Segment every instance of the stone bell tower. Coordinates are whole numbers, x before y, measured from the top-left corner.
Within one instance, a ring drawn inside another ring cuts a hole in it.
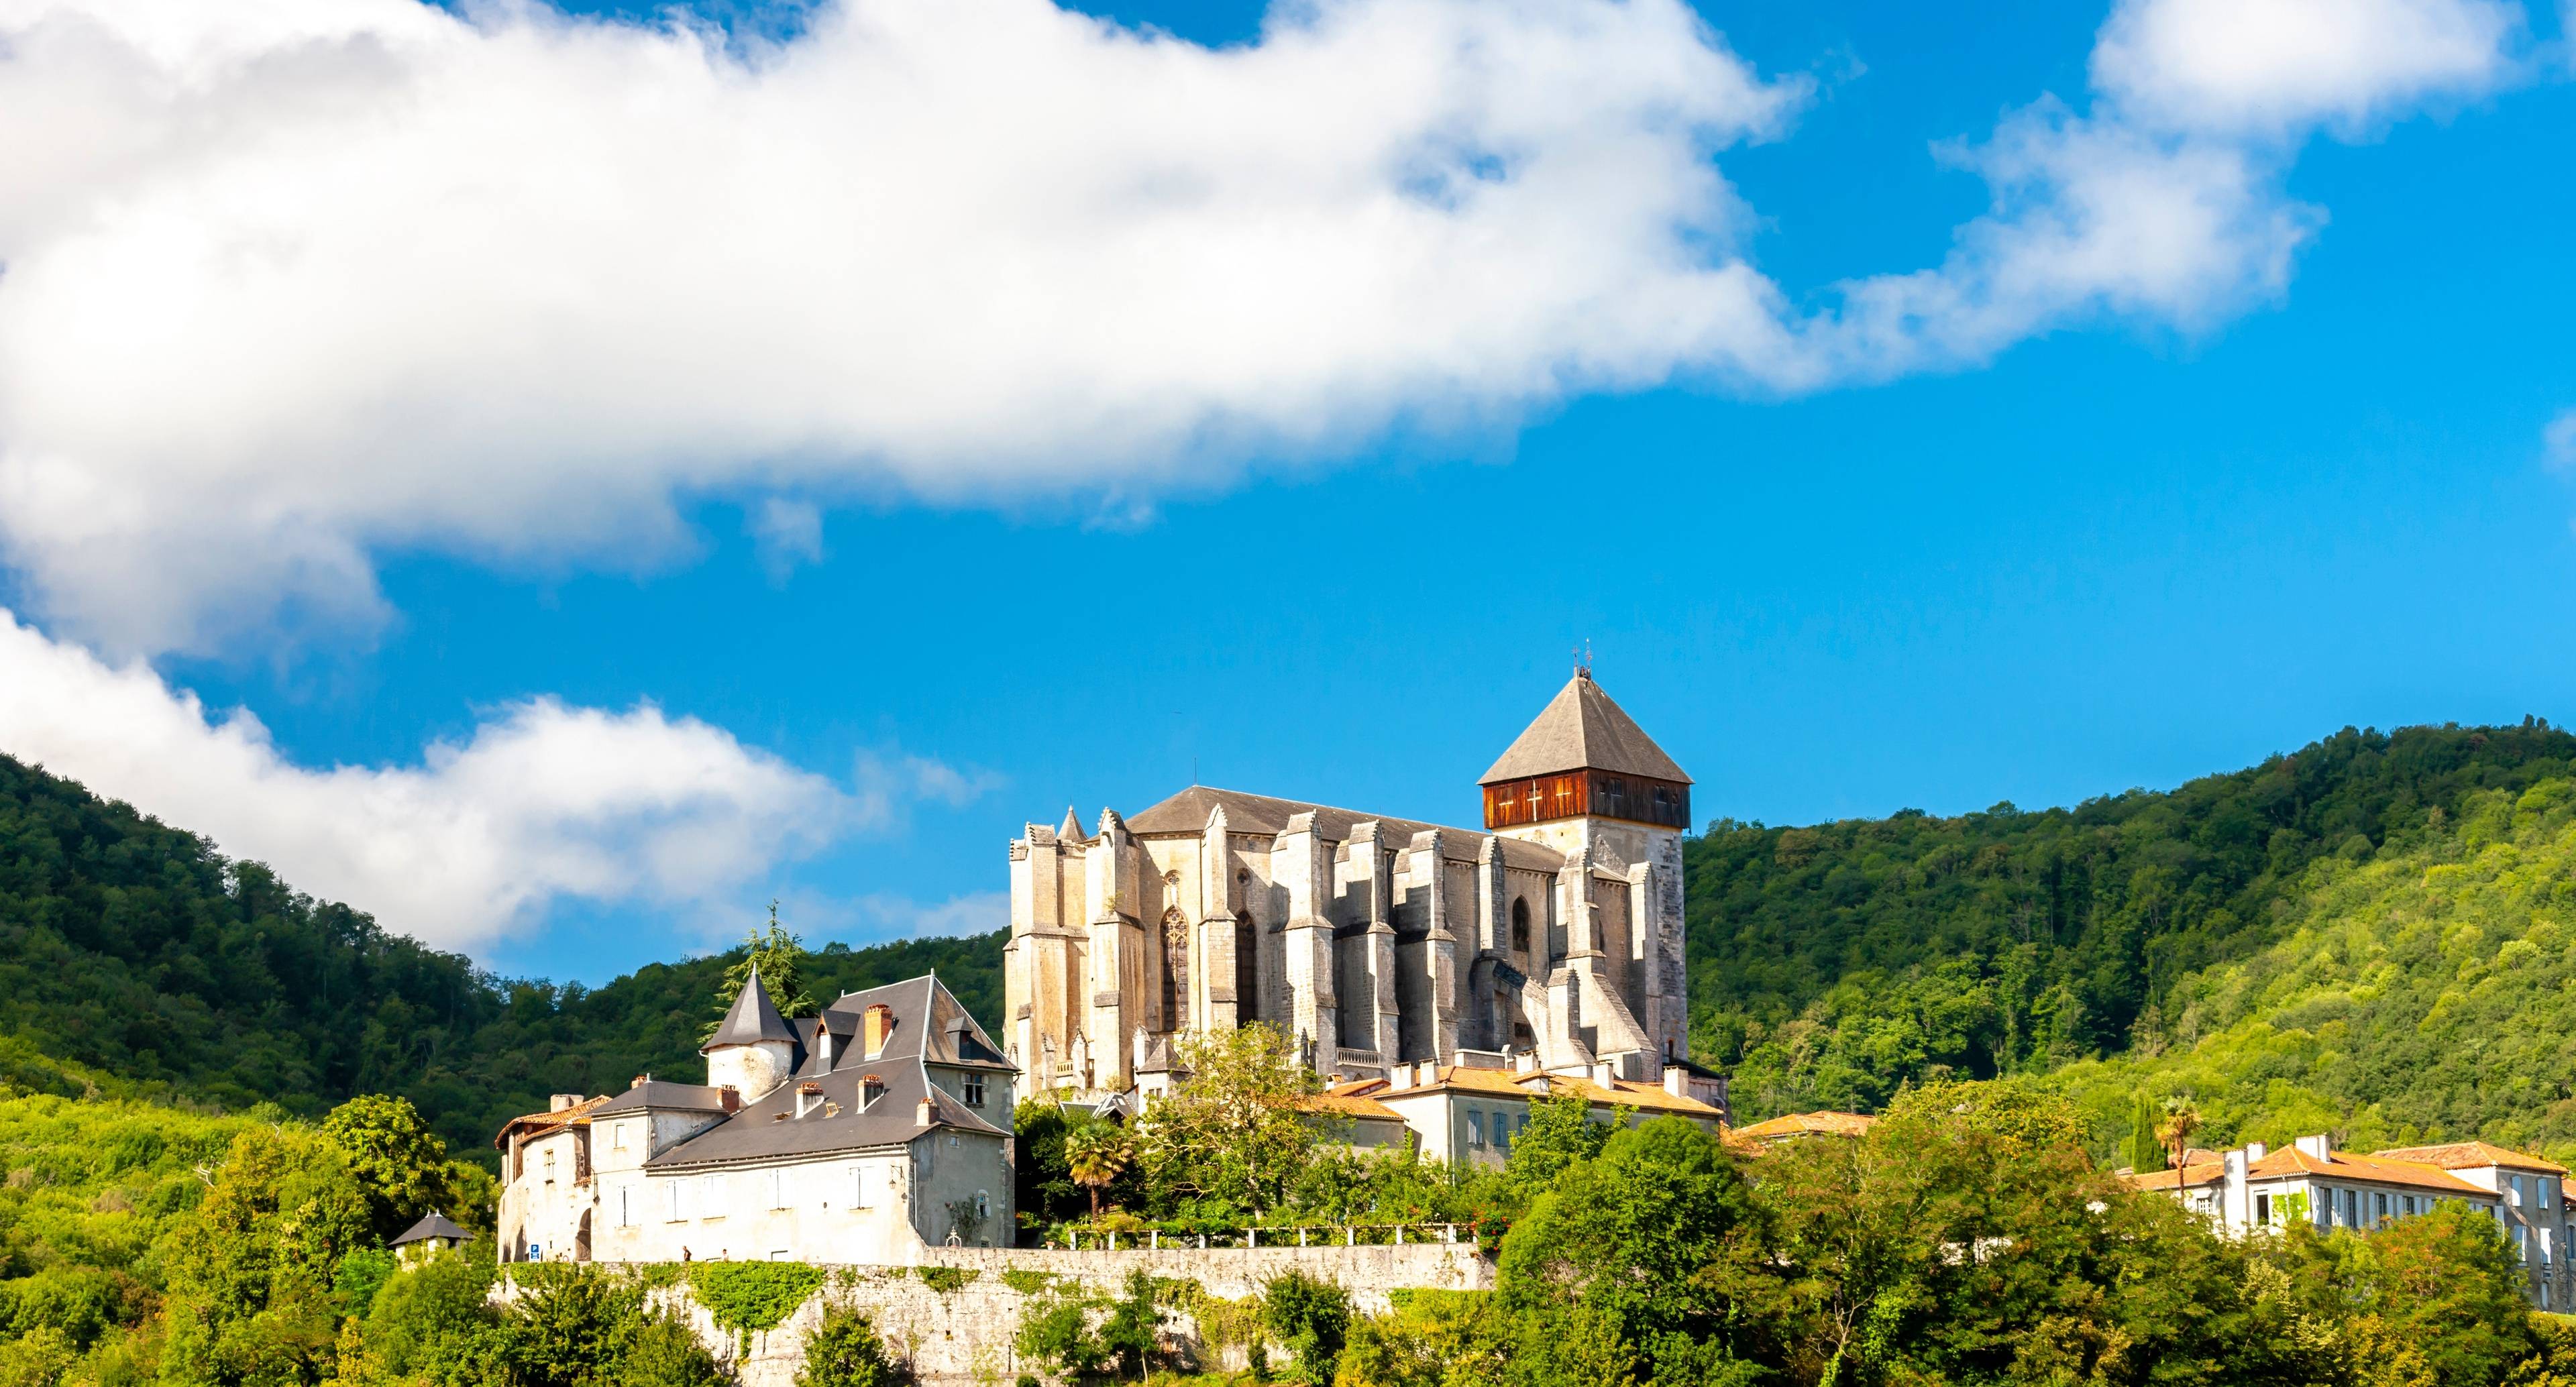
[[[1556,914],[1566,936],[1546,982],[1552,1013],[1569,1019],[1587,1049],[1644,1079],[1687,1056],[1686,975],[1683,962],[1682,839],[1690,824],[1690,777],[1602,690],[1584,666],[1481,778],[1485,828],[1499,835],[1544,844],[1565,856],[1556,886]]]

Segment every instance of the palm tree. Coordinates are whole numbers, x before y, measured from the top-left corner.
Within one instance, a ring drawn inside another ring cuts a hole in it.
[[[2165,1117],[2157,1129],[2157,1136],[2172,1154],[2172,1166],[2176,1171],[2179,1190],[2188,1140],[2201,1126],[2201,1117],[2187,1098],[2177,1095],[2167,1099],[2164,1107]]]
[[[1065,1135],[1065,1153],[1071,1178],[1088,1189],[1092,1219],[1097,1222],[1100,1211],[1101,1190],[1116,1180],[1126,1169],[1132,1157],[1125,1132],[1113,1123],[1095,1119],[1072,1128]]]

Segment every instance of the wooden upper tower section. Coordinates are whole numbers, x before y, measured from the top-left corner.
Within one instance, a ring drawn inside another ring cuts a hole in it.
[[[1493,830],[1577,817],[1609,818],[1683,831],[1690,827],[1689,776],[1594,681],[1588,668],[1579,670],[1482,778],[1485,828]]]

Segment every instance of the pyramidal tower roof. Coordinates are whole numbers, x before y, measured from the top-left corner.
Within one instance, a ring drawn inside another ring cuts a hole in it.
[[[1588,669],[1580,669],[1481,778],[1484,785],[1587,769],[1688,784],[1691,778],[1594,682]]]
[[[792,1046],[796,1041],[796,1033],[783,1018],[763,987],[755,965],[740,993],[716,1031],[702,1048],[702,1053],[724,1047],[782,1040]]]

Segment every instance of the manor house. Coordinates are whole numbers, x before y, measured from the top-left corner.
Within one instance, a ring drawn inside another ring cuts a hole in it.
[[[1005,1056],[1020,1068],[1020,1090],[1091,1102],[1158,1090],[1172,1082],[1179,1037],[1260,1022],[1291,1036],[1313,1069],[1333,1080],[1389,1079],[1411,1063],[1521,1068],[1656,1085],[1722,1103],[1717,1077],[1687,1069],[1681,838],[1690,823],[1690,777],[1582,669],[1481,777],[1482,830],[1437,826],[1297,800],[1193,785],[1129,817],[1104,808],[1091,831],[1069,810],[1058,828],[1033,823],[1010,845],[1011,933],[1005,960]]]
[[[769,1260],[906,1265],[931,1245],[1008,1246],[1013,1242],[1010,1064],[935,975],[845,995],[810,1018],[783,1019],[754,971],[703,1050],[707,1071],[704,1085],[639,1076],[622,1094],[556,1094],[548,1111],[511,1120],[495,1138],[505,1160],[497,1229],[502,1261],[677,1262],[691,1260]]]

